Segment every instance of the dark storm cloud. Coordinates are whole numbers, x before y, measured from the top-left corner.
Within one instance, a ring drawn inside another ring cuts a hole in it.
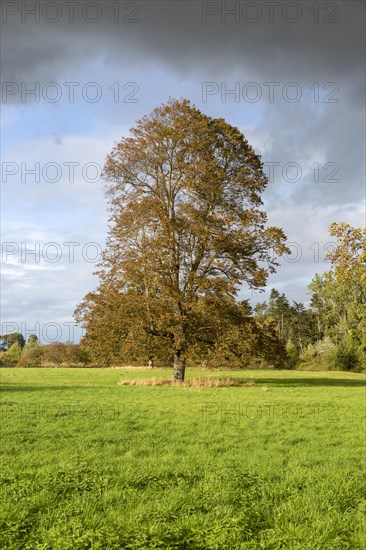
[[[364,114],[359,112],[359,107],[340,100],[338,104],[332,105],[320,116],[314,114],[313,106],[300,105],[291,113],[291,105],[278,103],[275,107],[268,108],[262,121],[256,132],[260,135],[270,129],[271,141],[271,150],[263,154],[263,162],[279,162],[280,166],[274,169],[274,174],[280,176],[268,188],[268,192],[273,200],[282,200],[284,189],[295,204],[322,204],[327,207],[341,203],[345,204],[355,201],[363,201],[365,197],[365,170],[364,166],[365,146]],[[289,170],[289,181],[284,180],[282,170],[287,163],[296,163],[301,169],[301,177],[297,182]]]
[[[205,90],[204,82],[212,82],[216,89],[215,93],[206,97],[208,113],[212,104],[235,99],[230,95],[225,96],[225,89],[232,90],[238,84],[240,92],[239,105],[233,105],[238,112],[243,106],[243,88],[249,82],[257,82],[263,96],[260,103],[266,111],[261,125],[271,129],[273,145],[272,155],[279,158],[288,157],[293,160],[316,147],[328,162],[343,162],[340,172],[359,188],[360,170],[351,176],[355,166],[354,157],[362,158],[365,76],[365,57],[364,2],[356,0],[332,2],[301,2],[180,2],[154,1],[126,2],[94,2],[100,9],[99,20],[94,23],[87,21],[96,15],[91,8],[83,11],[92,2],[76,2],[74,12],[71,16],[69,3],[61,3],[60,21],[51,24],[48,20],[55,16],[51,9],[43,10],[50,2],[39,2],[39,23],[34,22],[36,16],[26,12],[32,2],[3,2],[2,82],[28,86],[66,80],[72,70],[74,75],[88,67],[88,74],[92,73],[93,60],[102,60],[117,79],[124,67],[142,68],[147,76],[157,66],[194,81],[198,92]],[[299,104],[285,103],[284,97],[288,92],[286,86],[292,82],[296,84],[302,97]],[[273,103],[268,103],[268,82],[276,83]],[[21,99],[20,92],[6,95],[7,104]],[[161,101],[165,101],[170,93],[162,83]],[[118,22],[113,21],[117,3],[119,7]],[[313,105],[319,92],[318,105]],[[257,104],[245,104],[254,109]],[[92,78],[98,81],[98,72]]]
[[[356,0],[332,2],[326,10],[322,2],[311,3],[303,1],[293,3],[297,8],[291,8],[290,3],[257,2],[261,14],[256,22],[248,22],[256,18],[255,12],[244,7],[254,2],[172,2],[160,1],[120,2],[120,21],[115,24],[111,7],[117,3],[101,1],[101,19],[93,24],[82,18],[82,6],[89,3],[78,2],[73,22],[67,21],[66,2],[63,6],[61,20],[52,24],[46,20],[51,17],[51,11],[42,12],[42,7],[48,2],[40,2],[39,23],[34,22],[35,15],[24,13],[26,2],[3,2],[3,22],[4,43],[3,50],[3,80],[18,81],[33,79],[55,78],[72,66],[83,63],[92,56],[100,56],[108,63],[145,65],[156,61],[177,72],[199,76],[229,75],[231,71],[238,70],[266,79],[288,79],[298,81],[319,79],[358,78],[358,84],[362,83],[362,70],[364,63],[364,2]],[[129,11],[126,6],[136,4],[139,10],[132,18],[136,23],[123,22]],[[18,13],[6,15],[6,4],[18,5]],[[236,4],[238,8],[237,19],[228,13]],[[318,4],[320,22],[315,22],[316,16],[313,6]],[[354,99],[362,100],[362,94],[354,90]],[[273,22],[270,21],[270,7],[273,3]],[[290,23],[300,15],[297,22]]]

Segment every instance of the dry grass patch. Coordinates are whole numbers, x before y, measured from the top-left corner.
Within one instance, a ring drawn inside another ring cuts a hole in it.
[[[163,367],[153,367],[145,365],[137,365],[139,366],[126,364],[124,365],[112,365],[108,368],[113,369],[131,370],[131,369],[143,371],[144,370],[153,371],[151,370],[158,371],[163,371],[167,369]]]
[[[195,378],[188,378],[182,383],[176,382],[168,378],[133,379],[129,380],[121,379],[118,383],[119,385],[136,386],[169,386],[192,387],[215,387],[250,386],[255,385],[255,381],[251,379],[249,380],[244,380],[237,378],[226,378],[204,377],[197,377]]]

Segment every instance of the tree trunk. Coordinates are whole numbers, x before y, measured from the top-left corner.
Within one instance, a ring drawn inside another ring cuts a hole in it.
[[[184,355],[183,356],[181,350],[177,350],[175,353],[174,359],[174,363],[172,380],[175,382],[182,383],[184,380],[185,375],[186,359]]]

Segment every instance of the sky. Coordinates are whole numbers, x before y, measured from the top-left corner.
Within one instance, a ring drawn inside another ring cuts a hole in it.
[[[106,157],[115,142],[127,135],[135,121],[169,99],[185,97],[207,115],[223,118],[240,129],[262,159],[269,183],[262,197],[269,224],[284,228],[292,254],[281,259],[276,274],[270,275],[265,292],[254,292],[243,286],[239,296],[254,303],[268,299],[270,288],[276,288],[292,301],[309,303],[307,286],[314,275],[330,269],[325,255],[335,241],[327,233],[331,221],[343,221],[355,226],[365,226],[365,4],[362,0],[318,1],[243,1],[239,2],[163,1],[110,1],[88,2],[71,0],[62,2],[2,1],[1,26],[1,216],[1,334],[20,330],[26,337],[35,332],[44,343],[80,339],[81,331],[72,317],[76,305],[99,283],[94,271],[108,232],[108,214],[100,174]]]

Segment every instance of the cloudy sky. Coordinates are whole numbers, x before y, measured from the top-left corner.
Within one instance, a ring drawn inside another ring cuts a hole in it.
[[[206,114],[223,118],[240,129],[262,158],[270,182],[262,198],[271,224],[284,227],[293,255],[283,258],[276,274],[270,277],[266,293],[253,293],[244,288],[240,296],[252,299],[253,304],[266,298],[272,286],[285,293],[292,300],[308,302],[307,285],[313,276],[330,268],[323,257],[332,240],[327,231],[330,221],[344,221],[358,226],[365,225],[365,2],[356,0],[336,1],[243,1],[239,2],[163,1],[116,1],[2,2],[2,120],[2,234],[2,333],[19,330],[26,335],[36,331],[43,341],[78,339],[80,331],[73,326],[73,311],[86,293],[96,287],[95,262],[106,240],[108,217],[99,174],[105,158],[115,141],[126,135],[136,120],[170,97],[187,97]]]

